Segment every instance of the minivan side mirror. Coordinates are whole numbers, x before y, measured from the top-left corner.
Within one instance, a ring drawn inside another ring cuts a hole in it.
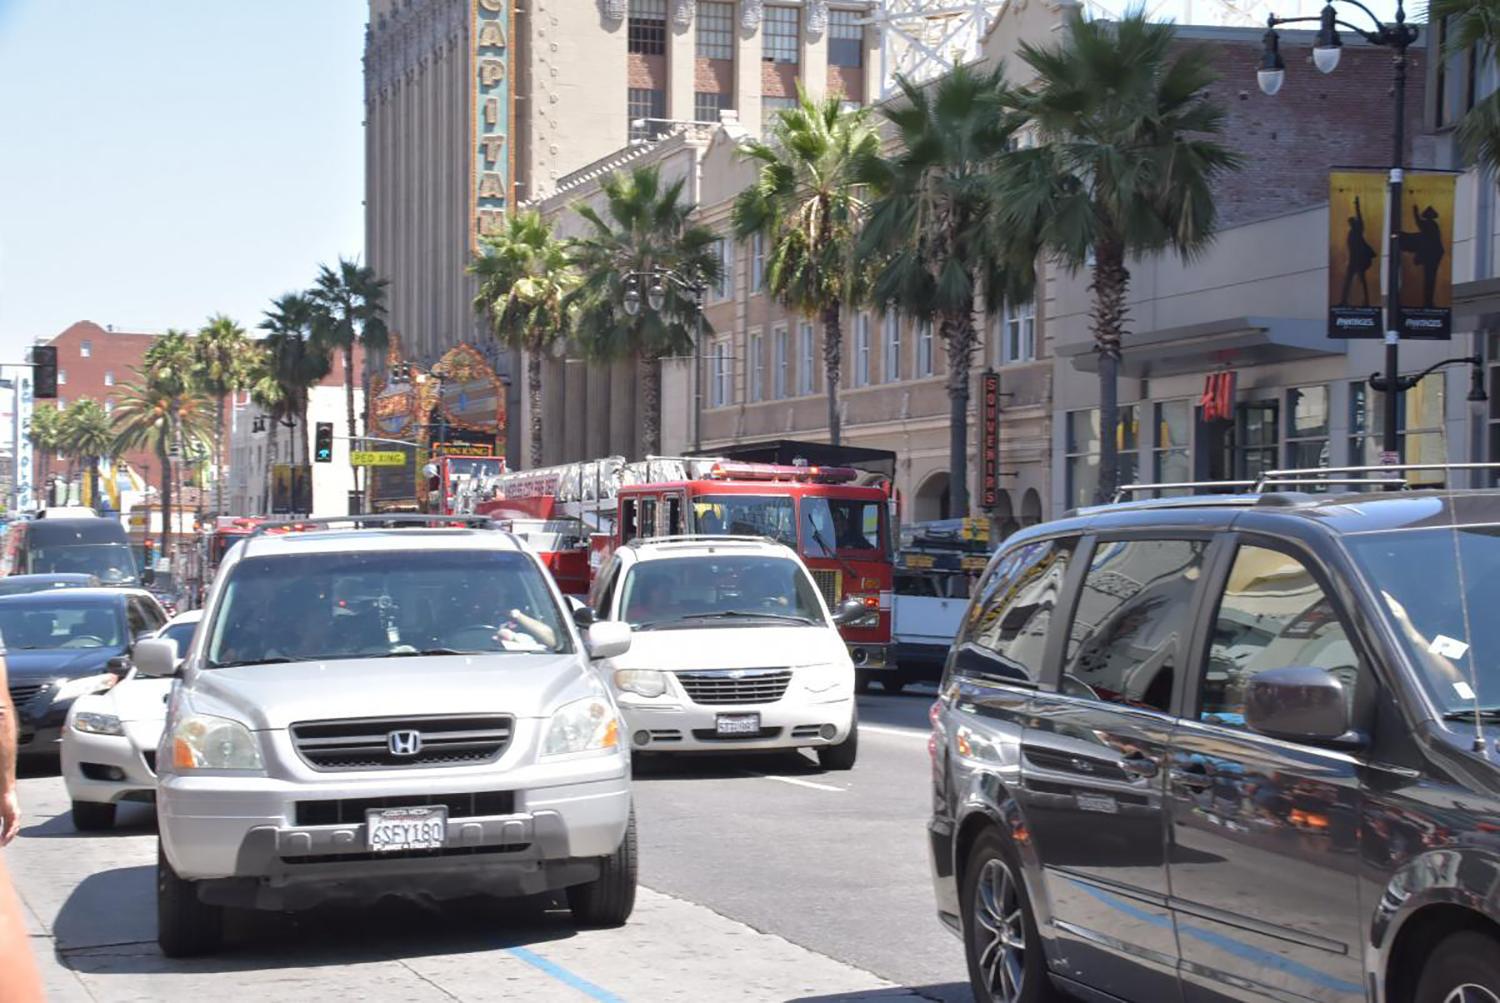
[[[857,621],[865,616],[870,611],[862,599],[851,597],[844,600],[833,613],[833,620],[836,625],[843,626]]]
[[[177,672],[178,658],[176,642],[161,638],[148,638],[137,642],[132,649],[132,659],[139,675],[163,678],[172,676]]]
[[[1349,704],[1342,682],[1325,669],[1312,665],[1263,670],[1250,679],[1246,696],[1245,722],[1252,731],[1278,739],[1349,746],[1362,744],[1362,737],[1351,729]]]
[[[617,621],[597,621],[585,629],[585,645],[591,659],[596,660],[618,656],[628,651],[631,645],[631,631],[628,623]]]

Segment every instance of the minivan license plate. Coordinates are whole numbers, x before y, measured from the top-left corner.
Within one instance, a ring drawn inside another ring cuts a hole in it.
[[[441,848],[446,842],[446,806],[427,806],[400,808],[367,810],[368,847],[373,852],[387,852]]]
[[[721,714],[716,717],[716,733],[721,736],[756,735],[761,731],[760,716],[757,712],[749,714]]]

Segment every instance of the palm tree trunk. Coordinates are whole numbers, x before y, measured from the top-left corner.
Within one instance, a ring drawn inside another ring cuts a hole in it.
[[[1091,285],[1094,300],[1091,321],[1099,359],[1100,435],[1100,463],[1096,501],[1104,503],[1111,502],[1119,486],[1120,474],[1117,432],[1119,421],[1118,396],[1118,369],[1127,314],[1126,302],[1129,274],[1125,266],[1123,245],[1115,241],[1102,241],[1095,249],[1095,265]]]
[[[214,459],[215,495],[214,508],[216,516],[225,514],[223,504],[223,480],[224,466],[222,460],[222,450],[223,434],[226,416],[226,394],[217,396],[217,412],[214,433]]]
[[[529,467],[534,468],[541,467],[543,458],[542,375],[542,361],[540,352],[533,350],[528,353],[527,364],[527,371],[530,423]]]
[[[172,484],[173,476],[166,435],[164,434],[158,438],[157,453],[161,468],[161,476],[159,498],[161,509],[161,531],[160,544],[156,554],[171,559],[172,513]],[[172,567],[174,573],[179,569]]]
[[[841,419],[839,403],[839,386],[841,367],[841,326],[840,322],[841,304],[835,300],[825,306],[822,317],[824,328],[824,345],[825,379],[827,396],[829,441],[832,446],[841,445]]]
[[[949,370],[947,389],[950,400],[950,454],[949,471],[950,511],[945,515],[949,518],[966,518],[969,514],[968,467],[968,408],[970,396],[970,370],[977,337],[974,329],[972,307],[967,313],[942,318],[942,332],[948,356]]]
[[[349,441],[348,448],[353,450],[355,437],[357,433],[354,397],[353,340],[343,348],[345,374],[346,406],[348,433]],[[359,468],[351,468],[353,475],[353,484],[356,491],[360,490],[360,473]]]
[[[270,498],[272,493],[274,468],[277,455],[277,428],[280,419],[271,422],[268,440],[268,460],[265,471],[260,509],[261,514],[270,514]]]
[[[660,359],[653,356],[643,356],[638,359],[638,380],[641,396],[642,453],[647,456],[660,454],[661,402],[661,376]]]

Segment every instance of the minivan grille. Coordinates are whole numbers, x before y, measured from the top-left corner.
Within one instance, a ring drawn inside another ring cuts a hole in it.
[[[304,722],[291,725],[290,734],[296,751],[311,767],[324,770],[352,770],[463,765],[494,761],[502,755],[513,734],[513,718],[503,715],[360,719]],[[398,755],[392,751],[392,732],[416,732],[420,737],[420,747],[414,754]]]
[[[18,708],[28,703],[33,699],[49,685],[45,683],[15,683],[8,687],[12,704]]]
[[[771,703],[780,700],[788,687],[792,674],[790,669],[762,668],[758,669],[676,672],[677,678],[694,703],[710,705]]]
[[[836,608],[840,600],[841,575],[839,571],[822,569],[810,569],[814,581],[830,609]]]

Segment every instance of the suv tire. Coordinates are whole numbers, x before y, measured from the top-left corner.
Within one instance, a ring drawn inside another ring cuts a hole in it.
[[[1500,940],[1488,934],[1476,931],[1462,931],[1450,935],[1441,941],[1430,955],[1422,970],[1414,998],[1415,1003],[1446,1003],[1451,1000],[1487,1000],[1500,999]],[[1470,987],[1473,991],[1466,995],[1459,991]]]
[[[826,771],[847,771],[853,769],[856,763],[858,747],[858,716],[856,711],[852,718],[849,733],[843,741],[835,745],[817,747],[816,752],[820,767]]]
[[[170,958],[190,957],[211,953],[221,945],[223,908],[205,903],[198,898],[196,884],[177,875],[166,857],[159,839],[157,869],[157,900],[158,944],[163,954]]]
[[[115,823],[116,805],[112,803],[85,802],[74,800],[71,804],[71,815],[75,829],[80,832],[103,831],[112,829]]]
[[[567,888],[566,893],[568,903],[576,923],[590,927],[617,927],[623,925],[632,913],[636,895],[637,881],[637,834],[635,817],[632,809],[624,838],[615,853],[601,860],[600,876],[592,882]]]
[[[970,850],[960,891],[965,950],[972,992],[977,1003],[1050,1003],[1062,999],[1049,979],[1042,945],[1014,852],[999,831],[992,828],[982,833]]]

